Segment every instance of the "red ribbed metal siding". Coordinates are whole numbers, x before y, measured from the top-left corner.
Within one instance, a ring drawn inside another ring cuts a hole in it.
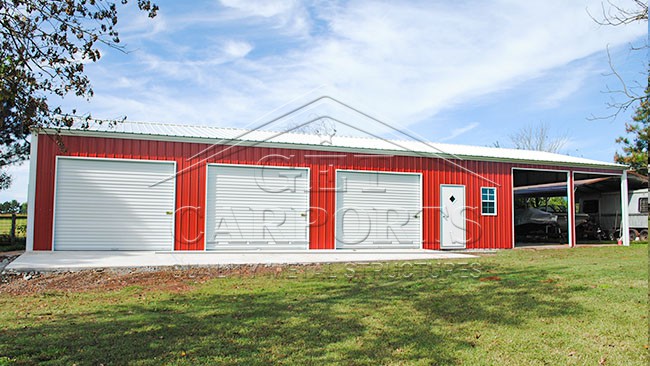
[[[46,135],[39,135],[36,184],[34,250],[51,250],[54,197],[55,165],[56,156],[74,156],[139,159],[176,161],[178,172],[176,183],[175,250],[204,250],[203,234],[205,221],[206,163],[260,164],[307,167],[311,168],[311,182],[310,202],[311,208],[310,249],[334,249],[335,213],[335,169],[371,170],[405,172],[421,172],[423,177],[423,248],[428,249],[439,249],[440,227],[439,197],[441,184],[458,184],[466,186],[467,218],[467,249],[512,248],[512,168],[551,169],[590,172],[604,172],[616,174],[620,172],[595,169],[573,169],[552,166],[475,161],[453,161],[457,166],[443,159],[401,156],[363,155],[305,150],[237,146],[231,147],[197,143],[73,136],[61,136],[66,151],[60,150],[54,138]],[[480,187],[497,187],[498,216],[481,216],[480,211]],[[277,159],[263,160],[273,155]],[[475,172],[471,174],[463,169]]]

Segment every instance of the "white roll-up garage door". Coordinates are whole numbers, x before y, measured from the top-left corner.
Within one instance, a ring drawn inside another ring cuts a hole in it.
[[[302,168],[219,165],[209,165],[207,171],[206,250],[273,250],[308,249],[309,207],[309,170]]]
[[[60,157],[57,161],[55,197],[54,228],[54,250],[173,250],[173,215],[175,200],[175,163],[137,160],[111,159],[74,158]]]
[[[391,249],[412,249],[421,247],[421,212],[422,208],[421,189],[421,178],[420,174],[399,173],[346,171],[341,170],[337,172],[336,217],[336,249],[357,249],[368,248]]]

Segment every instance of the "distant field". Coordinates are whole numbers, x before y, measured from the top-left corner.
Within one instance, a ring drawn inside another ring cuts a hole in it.
[[[26,234],[26,230],[27,220],[26,216],[22,215],[18,215],[16,222],[16,238],[24,238]],[[10,235],[11,227],[11,215],[2,214],[0,217],[0,235]]]

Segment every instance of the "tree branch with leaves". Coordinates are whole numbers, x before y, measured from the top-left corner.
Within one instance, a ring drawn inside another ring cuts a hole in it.
[[[126,5],[129,0],[121,0],[117,3],[107,0],[0,0],[0,168],[25,160],[30,152],[29,137],[31,130],[46,127],[60,128],[72,124],[76,110],[65,111],[59,106],[51,106],[48,99],[54,96],[63,97],[70,94],[89,99],[94,95],[90,81],[85,73],[84,63],[97,61],[101,58],[100,45],[121,51],[125,50],[120,41],[118,29],[118,5]],[[137,0],[137,7],[152,19],[160,8],[149,0]],[[0,172],[0,189],[8,187],[11,178]]]

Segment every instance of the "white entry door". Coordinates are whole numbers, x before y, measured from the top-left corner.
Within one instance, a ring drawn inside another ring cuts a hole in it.
[[[214,165],[208,165],[207,173],[206,250],[273,250],[308,249],[309,227],[309,170],[304,168],[260,166]]]
[[[57,159],[56,174],[53,249],[58,251],[67,250],[130,250],[167,251],[173,250],[173,234],[175,198],[175,163],[142,160],[78,158],[61,157]]]
[[[421,249],[421,230],[422,222],[421,215],[422,205],[421,194],[422,188],[420,174],[403,173],[351,171],[339,170],[337,174],[336,215],[336,249],[362,249],[366,248],[383,249]]]
[[[441,197],[441,249],[454,249],[465,248],[466,242],[466,216],[465,193],[465,186],[459,185],[440,185]]]

